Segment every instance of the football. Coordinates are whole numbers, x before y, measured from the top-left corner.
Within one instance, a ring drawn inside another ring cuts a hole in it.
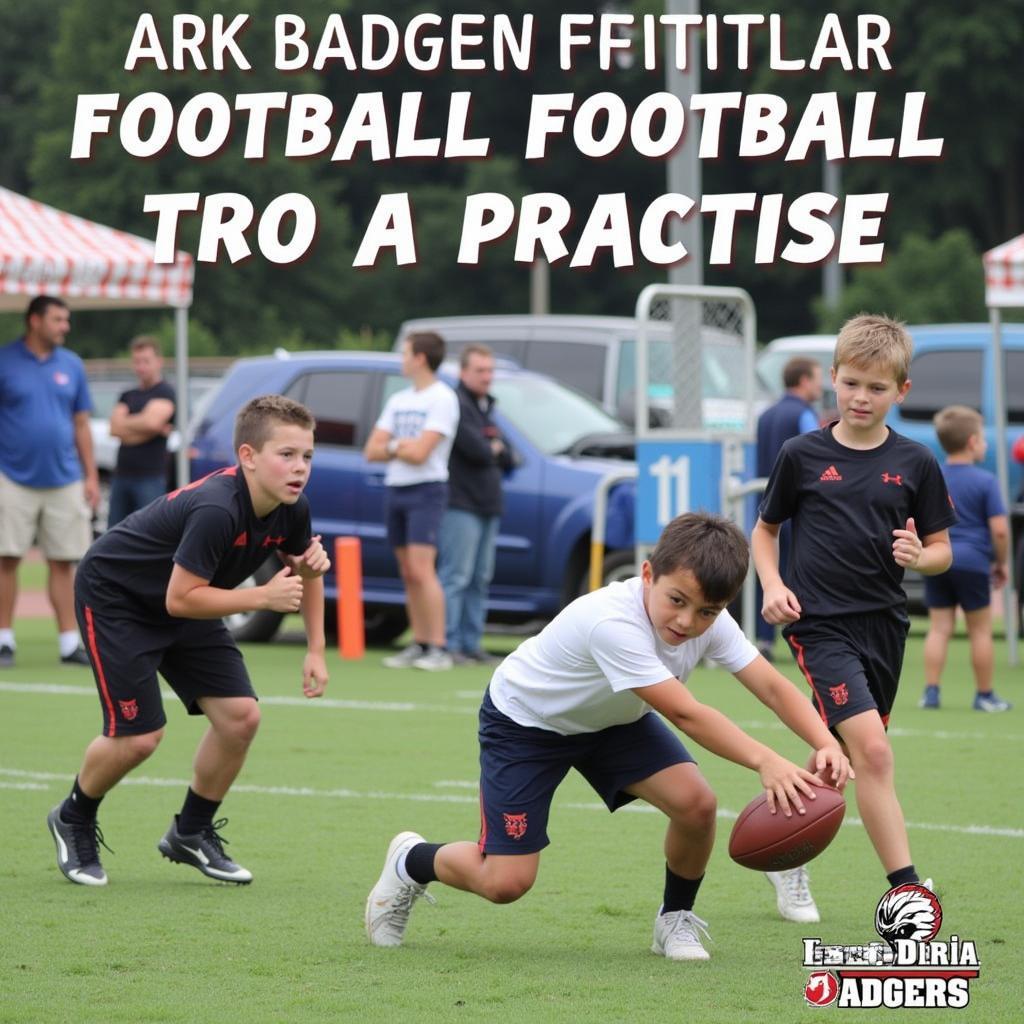
[[[823,851],[837,834],[845,812],[845,800],[840,792],[829,786],[815,787],[816,800],[804,799],[805,815],[794,813],[788,819],[780,809],[774,814],[770,813],[764,791],[749,803],[736,820],[730,836],[729,856],[740,865],[757,871],[781,871],[803,865]]]

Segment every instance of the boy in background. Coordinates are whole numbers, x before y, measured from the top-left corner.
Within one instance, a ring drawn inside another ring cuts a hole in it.
[[[850,767],[839,746],[795,686],[760,656],[725,609],[743,584],[749,561],[747,542],[733,523],[719,517],[693,513],[677,517],[667,525],[641,575],[577,598],[537,635],[528,639],[495,670],[479,714],[481,835],[478,842],[428,843],[416,832],[401,832],[390,843],[381,875],[365,903],[365,928],[373,945],[395,947],[402,943],[412,906],[434,880],[502,905],[519,899],[534,885],[542,851],[548,844],[547,821],[553,794],[571,768],[577,769],[613,811],[639,797],[669,818],[664,847],[666,866],[662,904],[655,918],[652,951],[673,960],[706,960],[707,924],[692,912],[714,843],[717,799],[684,745],[655,711],[710,752],[758,772],[772,810],[801,814],[818,784],[844,785]],[[705,655],[721,664],[814,750],[812,772],[799,767],[745,733],[722,713],[697,701],[683,683]]]
[[[1006,511],[995,476],[975,464],[983,461],[987,447],[982,416],[967,406],[953,405],[943,409],[933,418],[937,436],[948,457],[941,469],[960,521],[950,528],[953,558],[949,571],[925,580],[925,603],[929,610],[929,627],[924,646],[925,688],[919,707],[930,709],[940,708],[940,684],[958,606],[964,610],[976,687],[973,709],[985,712],[1003,712],[1013,707],[992,690],[993,662],[991,587],[1005,585],[1008,575],[1009,528]]]
[[[920,881],[911,858],[904,817],[895,792],[893,753],[886,732],[898,685],[909,623],[901,581],[907,567],[929,576],[946,571],[952,558],[947,528],[956,521],[939,465],[929,449],[894,432],[884,423],[889,410],[908,394],[912,341],[902,325],[886,317],[862,314],[845,323],[838,336],[832,370],[840,419],[836,423],[785,442],[768,482],[752,538],[752,551],[764,594],[763,614],[767,622],[779,624],[812,691],[821,718],[844,745],[857,776],[856,797],[862,819],[891,886]],[[804,867],[770,875],[783,916],[798,920],[818,920]],[[779,573],[778,536],[782,522],[792,522],[791,556],[784,581]]]
[[[441,522],[448,502],[449,458],[459,420],[459,403],[454,391],[435,375],[446,353],[443,339],[434,332],[412,332],[402,342],[402,373],[412,385],[390,396],[364,448],[364,457],[370,462],[386,462],[385,483],[387,490],[387,534],[404,584],[412,641],[404,650],[383,660],[384,667],[438,671],[453,668],[453,660],[446,646],[445,597],[435,569]]]
[[[222,616],[265,609],[286,613],[302,610],[309,644],[301,677],[305,697],[320,697],[326,685],[323,576],[331,566],[319,538],[311,535],[309,505],[302,492],[308,481],[313,450],[314,418],[304,406],[277,394],[252,398],[237,414],[234,436],[237,464],[204,477],[141,509],[101,536],[88,551],[75,576],[75,608],[97,684],[103,717],[103,732],[89,744],[70,795],[50,812],[47,822],[56,846],[59,870],[73,883],[101,887],[109,881],[98,856],[103,837],[96,818],[101,800],[124,776],[154,753],[163,736],[166,721],[157,674],[158,670],[192,715],[205,715],[209,723],[194,758],[192,779],[182,807],[157,847],[167,860],[192,866],[214,880],[246,885],[253,874],[226,855],[216,812],[242,767],[261,718],[257,699],[240,653],[224,623]],[[235,589],[276,551],[284,567],[263,586]]]

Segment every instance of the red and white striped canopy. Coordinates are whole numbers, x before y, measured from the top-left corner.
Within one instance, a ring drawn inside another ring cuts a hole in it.
[[[62,298],[73,308],[133,308],[163,306],[186,308],[191,304],[194,267],[191,255],[178,251],[174,265],[154,264],[154,242],[74,216],[0,187],[0,310],[23,310],[32,296],[47,293]]]
[[[986,306],[994,308],[1024,306],[1024,233],[1004,243],[985,253],[983,257],[986,285]]]

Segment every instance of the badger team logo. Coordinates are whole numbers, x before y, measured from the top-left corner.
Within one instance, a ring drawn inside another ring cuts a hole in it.
[[[510,837],[516,840],[523,838],[527,830],[527,813],[515,814],[503,813],[504,823],[506,834]]]
[[[126,700],[118,700],[122,717],[128,721],[133,721],[137,716],[139,710],[136,699]]]
[[[805,987],[805,1000],[810,1004],[816,1006],[825,1006],[835,1001],[839,992],[839,983],[833,974],[827,971],[815,972],[811,974]]]
[[[912,883],[898,886],[888,891],[881,899],[876,909],[875,926],[879,935],[893,947],[897,940],[910,940],[923,943],[930,942],[938,933],[942,920],[942,911],[938,900],[930,890],[920,884]]]
[[[876,906],[874,924],[880,939],[841,944],[823,942],[821,938],[804,938],[804,966],[810,973],[804,988],[804,1000],[807,1005],[867,1009],[890,1008],[932,1008],[963,1009],[970,1004],[970,983],[979,977],[980,963],[975,942],[954,934],[944,941],[936,938],[943,921],[942,907],[934,892],[919,883],[899,885],[886,892]]]
[[[841,683],[834,687],[829,687],[830,695],[834,703],[838,706],[842,706],[848,703],[849,697],[848,689],[845,683]]]

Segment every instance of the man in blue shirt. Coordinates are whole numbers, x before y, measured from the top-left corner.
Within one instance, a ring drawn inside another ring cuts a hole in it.
[[[757,423],[757,476],[765,478],[770,476],[777,457],[785,441],[795,436],[819,428],[819,417],[812,404],[821,400],[823,390],[821,364],[814,358],[795,356],[786,362],[783,371],[783,382],[786,392],[777,402],[762,413]],[[758,650],[767,660],[772,661],[776,630],[758,613],[756,625],[756,637]],[[784,573],[788,558],[789,536],[788,523],[780,533],[780,571]],[[762,593],[758,582],[756,600],[758,610],[762,604]]]
[[[63,346],[71,324],[68,307],[59,299],[44,295],[32,299],[26,312],[26,335],[0,348],[0,667],[13,667],[16,647],[13,624],[19,562],[36,542],[49,563],[48,591],[58,624],[60,657],[62,663],[88,666],[75,621],[73,586],[75,563],[83,557],[91,541],[91,512],[99,502],[99,487],[89,423],[92,406],[82,360]]]

